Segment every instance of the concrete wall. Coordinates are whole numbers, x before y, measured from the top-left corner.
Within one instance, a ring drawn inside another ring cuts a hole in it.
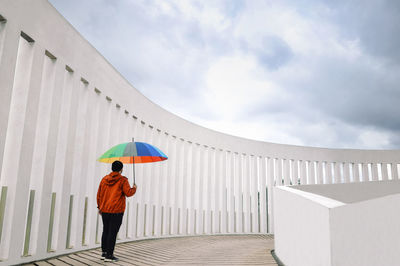
[[[274,205],[275,211],[274,215],[275,225],[275,250],[276,254],[285,265],[292,266],[311,266],[315,265],[326,266],[331,265],[331,256],[330,210],[335,207],[343,205],[343,203],[327,198],[306,192],[286,187],[276,187],[274,191]]]
[[[388,180],[384,181],[376,181],[360,183],[332,184],[328,185],[324,184],[320,185],[311,185],[291,186],[293,188],[304,191],[309,192],[340,201],[346,203],[352,203],[376,198],[386,196],[391,194],[395,194],[400,193],[400,182],[397,180]]]
[[[331,221],[331,227],[332,265],[349,266],[370,266],[381,265],[394,266],[399,265],[400,259],[400,254],[398,248],[400,245],[400,209],[399,205],[400,199],[400,193],[351,204],[332,210]]]
[[[316,265],[352,266],[397,265],[400,260],[398,249],[400,242],[400,214],[398,204],[400,197],[400,181],[380,181],[378,182],[322,185],[286,187],[276,187],[274,196],[275,212],[275,247],[277,256],[288,266],[305,265],[311,266]],[[347,204],[325,196],[326,194],[348,199]],[[376,189],[379,193],[372,193]],[[349,193],[346,198],[344,193]]]
[[[154,104],[131,85],[45,0],[1,0],[0,5],[0,182],[1,189],[0,206],[0,257],[3,265],[28,261],[99,246],[101,223],[96,211],[95,195],[100,178],[109,172],[109,165],[98,163],[95,159],[113,145],[134,139],[155,144],[169,156],[169,160],[158,164],[138,165],[136,169],[138,192],[134,198],[129,199],[118,241],[182,235],[211,234],[271,233],[274,229],[273,220],[273,186],[278,185],[341,183],[376,180],[398,179],[398,167],[400,151],[374,151],[329,149],[276,144],[245,139],[223,134],[204,128],[182,119]],[[132,180],[130,166],[126,166],[125,174]],[[372,174],[361,170],[372,168]]]

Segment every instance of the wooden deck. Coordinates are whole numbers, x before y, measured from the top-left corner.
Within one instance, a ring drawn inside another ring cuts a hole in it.
[[[114,255],[120,259],[118,262],[111,263],[101,261],[100,256],[101,252],[99,248],[58,257],[42,261],[34,262],[26,265],[101,265],[109,264],[118,265],[227,265],[277,265],[271,254],[271,249],[273,249],[273,236],[269,235],[246,235],[224,236],[204,236],[182,237],[135,241],[127,243],[117,244]]]

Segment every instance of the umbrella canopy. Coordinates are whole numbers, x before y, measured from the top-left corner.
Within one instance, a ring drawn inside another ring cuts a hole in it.
[[[117,160],[127,164],[140,163],[146,163],[162,161],[169,159],[163,152],[156,147],[150,144],[141,142],[128,142],[126,143],[119,144],[111,148],[98,158],[98,161],[107,163],[111,163]]]

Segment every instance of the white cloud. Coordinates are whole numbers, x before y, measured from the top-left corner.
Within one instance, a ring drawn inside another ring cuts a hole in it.
[[[400,58],[388,43],[396,41],[397,19],[385,5],[360,4],[353,0],[349,5],[358,7],[367,14],[376,9],[373,17],[356,14],[335,3],[310,0],[297,2],[277,1],[171,1],[99,1],[95,6],[92,1],[63,0],[50,0],[83,35],[137,88],[159,105],[191,121],[226,133],[273,142],[315,146],[363,148],[399,148],[400,118],[395,114],[400,95],[397,85],[400,81],[400,68],[396,58]],[[375,31],[383,39],[378,41],[370,38]],[[371,27],[362,29],[359,20]],[[379,30],[384,28],[391,33],[386,35]],[[375,21],[381,22],[377,28]]]
[[[242,55],[221,58],[212,64],[208,70],[205,77],[206,82],[205,97],[207,103],[210,109],[212,108],[215,112],[219,114],[222,119],[234,120],[239,115],[243,115],[249,107],[255,103],[259,103],[261,98],[265,104],[274,100],[278,94],[277,86],[268,81],[257,64],[254,58]]]
[[[359,145],[370,149],[379,149],[383,147],[389,147],[390,145],[390,133],[379,130],[367,129],[366,130],[361,132],[360,135],[359,139],[360,141]]]

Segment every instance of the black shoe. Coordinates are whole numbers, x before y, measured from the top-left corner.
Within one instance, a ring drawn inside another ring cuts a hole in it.
[[[106,252],[102,252],[101,259],[102,260],[104,260],[106,256],[107,253]]]
[[[119,259],[117,257],[113,256],[106,256],[104,260],[106,262],[117,262]]]

